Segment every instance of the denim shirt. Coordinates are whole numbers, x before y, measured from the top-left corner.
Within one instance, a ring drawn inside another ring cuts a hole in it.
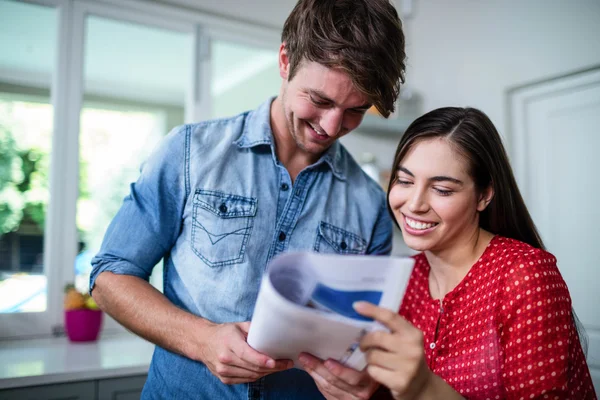
[[[263,272],[268,262],[279,253],[290,251],[308,251],[343,254],[390,254],[392,239],[392,222],[387,210],[384,192],[377,183],[368,177],[340,143],[332,145],[317,162],[301,171],[293,184],[287,170],[277,159],[270,123],[270,106],[273,99],[269,99],[257,109],[231,118],[214,120],[178,127],[171,131],[142,167],[139,179],[131,185],[130,193],[108,228],[100,251],[92,261],[91,289],[98,274],[104,271],[135,276],[148,280],[154,266],[164,257],[164,294],[175,306],[217,323],[238,322],[251,320]],[[206,366],[156,346],[142,399],[313,399],[322,397],[310,376],[302,370],[294,369],[270,375],[250,384],[225,385],[212,375]]]

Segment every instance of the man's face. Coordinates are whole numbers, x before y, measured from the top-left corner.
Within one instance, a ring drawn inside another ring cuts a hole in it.
[[[303,61],[292,80],[288,81],[289,64],[282,63],[280,58],[280,71],[284,80],[281,91],[282,104],[288,130],[291,137],[300,149],[310,154],[319,155],[332,145],[334,141],[350,132],[360,124],[366,111],[370,106],[365,96],[356,89],[347,74],[341,70],[335,68],[331,69],[315,62]]]

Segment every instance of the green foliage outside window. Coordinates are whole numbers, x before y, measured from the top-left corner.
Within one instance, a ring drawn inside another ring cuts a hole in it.
[[[24,176],[21,159],[16,148],[16,143],[10,131],[4,126],[0,124],[0,235],[16,230],[20,223],[23,216],[24,200],[23,193],[19,190],[18,185],[24,181]]]
[[[45,214],[48,200],[48,187],[49,155],[38,149],[33,148],[22,150],[17,147],[15,139],[11,131],[5,125],[0,125],[0,235],[17,230],[23,220],[27,219],[35,223],[41,232],[43,231]]]

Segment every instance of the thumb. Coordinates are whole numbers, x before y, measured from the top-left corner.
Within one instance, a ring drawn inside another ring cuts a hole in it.
[[[250,321],[245,321],[247,322],[241,322],[236,325],[247,335],[250,327]]]

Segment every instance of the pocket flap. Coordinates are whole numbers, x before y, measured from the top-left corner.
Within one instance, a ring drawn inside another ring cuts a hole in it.
[[[319,226],[319,233],[327,243],[340,253],[346,253],[361,254],[366,251],[367,243],[364,239],[357,235],[322,221]]]
[[[255,216],[256,212],[256,207],[257,199],[250,197],[245,197],[216,191],[200,189],[196,191],[194,198],[194,203],[222,218],[251,217]]]

